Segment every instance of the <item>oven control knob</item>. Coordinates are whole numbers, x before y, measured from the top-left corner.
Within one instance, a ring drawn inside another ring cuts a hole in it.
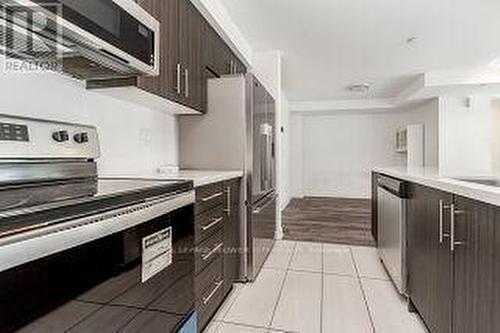
[[[81,133],[79,133],[75,134],[73,138],[75,142],[79,143],[80,144],[89,142],[88,133],[84,132]]]
[[[57,131],[52,134],[52,138],[56,141],[59,142],[64,142],[69,140],[69,135],[67,131],[63,130],[59,131]]]

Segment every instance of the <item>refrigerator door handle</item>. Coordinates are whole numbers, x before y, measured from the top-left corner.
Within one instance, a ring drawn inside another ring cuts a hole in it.
[[[269,134],[268,132],[267,147],[267,159],[266,157],[267,165],[267,170],[266,174],[267,180],[267,185],[266,190],[272,187],[272,174],[273,154],[273,137],[272,132],[270,132]],[[271,125],[269,130],[272,131]]]
[[[267,150],[268,142],[268,136],[264,133],[262,133],[262,139],[263,139],[262,143],[260,161],[261,172],[260,173],[260,187],[261,191],[265,190],[267,187],[267,179],[268,157]]]

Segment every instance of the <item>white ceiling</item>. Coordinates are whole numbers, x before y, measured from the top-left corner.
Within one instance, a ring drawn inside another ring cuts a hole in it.
[[[373,98],[392,98],[413,80],[415,74],[436,70],[452,70],[486,65],[500,56],[500,0],[218,0],[224,5],[236,24],[255,51],[283,50],[285,92],[291,101]],[[372,89],[367,93],[353,93],[346,90],[347,85],[366,82],[372,84]],[[416,41],[410,44],[405,41],[411,37],[417,37]]]

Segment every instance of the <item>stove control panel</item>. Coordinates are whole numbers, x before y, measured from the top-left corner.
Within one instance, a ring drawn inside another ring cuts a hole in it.
[[[75,142],[80,144],[87,143],[89,140],[88,133],[86,132],[80,132],[82,133],[76,133],[73,138]]]
[[[53,132],[52,137],[56,142],[64,142],[69,140],[69,136],[68,131],[64,130],[60,130],[60,131]]]
[[[97,129],[93,126],[69,123],[49,121],[36,119],[10,116],[0,114],[0,159],[54,159],[97,159],[100,155],[99,143]]]
[[[0,122],[0,141],[17,141],[28,142],[29,138],[28,127],[25,125],[16,124],[12,123],[8,123]]]

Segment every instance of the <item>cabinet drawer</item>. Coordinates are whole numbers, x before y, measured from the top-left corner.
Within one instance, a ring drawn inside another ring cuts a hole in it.
[[[197,274],[200,272],[212,262],[222,256],[223,244],[223,237],[222,228],[211,237],[210,237],[198,245],[196,246],[195,259],[195,270]]]
[[[219,256],[195,277],[195,296],[197,300],[202,298],[209,289],[213,289],[214,285],[215,284],[223,280],[223,256]]]
[[[221,182],[200,187],[196,189],[196,199],[195,210],[196,216],[210,209],[224,204],[224,191],[223,184]]]
[[[195,243],[197,244],[201,242],[221,229],[225,222],[226,217],[224,213],[223,206],[219,206],[195,217]]]
[[[216,312],[222,303],[224,299],[223,290],[223,280],[215,282],[204,292],[201,298],[197,300],[195,304],[198,316],[198,320],[199,332],[202,332],[205,327],[210,320]]]

